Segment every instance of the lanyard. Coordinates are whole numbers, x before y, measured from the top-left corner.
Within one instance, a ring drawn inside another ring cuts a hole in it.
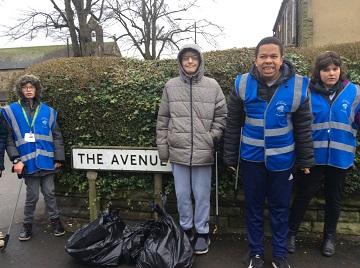
[[[39,109],[40,105],[38,105],[35,111],[34,117],[33,118],[31,124],[29,122],[28,115],[27,115],[25,110],[21,105],[20,99],[18,102],[20,105],[21,106],[24,117],[27,123],[30,128],[30,133],[34,125],[35,121],[36,118],[39,112]]]

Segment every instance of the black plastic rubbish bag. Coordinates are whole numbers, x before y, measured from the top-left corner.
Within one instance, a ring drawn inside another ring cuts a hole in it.
[[[152,226],[150,235],[148,237],[145,241],[143,248],[138,255],[136,261],[136,267],[141,268],[183,268],[192,267],[195,257],[192,247],[188,238],[177,222],[163,209],[158,204],[152,204],[152,210],[157,213],[158,217],[157,221],[151,223]],[[166,208],[166,197],[162,195],[163,199],[163,204]]]
[[[92,222],[82,227],[73,234],[68,240],[65,246],[65,249],[69,255],[78,261],[84,264],[98,266],[117,266],[121,261],[122,256],[123,234],[126,226],[122,219],[119,216],[119,210],[113,212],[103,211],[99,213],[99,217]]]
[[[123,236],[123,258],[127,264],[134,264],[136,263],[136,259],[139,253],[142,249],[145,241],[148,237],[150,234],[154,224],[154,220],[150,220],[145,223],[138,223],[131,228],[125,230]]]

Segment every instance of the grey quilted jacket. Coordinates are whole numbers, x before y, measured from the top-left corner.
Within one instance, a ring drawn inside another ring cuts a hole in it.
[[[160,159],[163,163],[169,160],[171,162],[191,166],[211,165],[214,161],[214,144],[215,140],[219,141],[223,134],[226,122],[227,108],[225,97],[220,86],[214,79],[204,76],[204,59],[199,47],[192,44],[181,48],[177,58],[180,71],[180,76],[170,79],[166,84],[163,91],[162,100],[159,108],[157,122],[157,146]],[[200,58],[199,67],[195,75],[191,76],[186,74],[181,65],[180,55],[185,50],[190,48],[199,52]]]

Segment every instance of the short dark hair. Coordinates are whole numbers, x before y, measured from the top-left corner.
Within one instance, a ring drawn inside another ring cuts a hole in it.
[[[275,37],[271,36],[272,37],[266,37],[261,40],[257,45],[255,49],[255,58],[257,58],[259,51],[260,47],[264,45],[270,44],[274,44],[278,46],[279,46],[280,54],[280,56],[283,56],[283,49],[284,51],[283,45],[279,39]]]
[[[315,60],[315,62],[311,76],[311,80],[313,83],[320,82],[321,80],[320,71],[325,69],[332,64],[339,67],[340,69],[340,77],[339,79],[343,81],[346,80],[346,76],[345,67],[343,64],[339,54],[335,52],[328,51],[319,55]]]

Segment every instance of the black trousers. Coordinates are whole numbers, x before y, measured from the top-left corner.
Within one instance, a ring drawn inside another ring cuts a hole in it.
[[[290,232],[297,232],[303,219],[309,204],[309,203],[316,193],[319,188],[322,177],[324,180],[325,208],[324,227],[324,234],[336,234],[336,230],[341,211],[341,200],[346,178],[349,169],[342,169],[325,165],[318,165],[310,169],[310,174],[305,174],[301,171],[300,176],[299,187],[296,193],[290,210],[289,223]]]

